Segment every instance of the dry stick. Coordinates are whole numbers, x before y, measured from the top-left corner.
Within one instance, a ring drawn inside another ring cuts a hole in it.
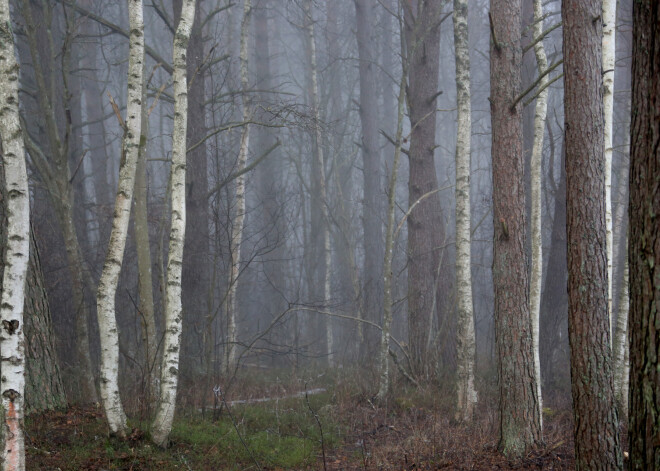
[[[555,82],[564,76],[563,72],[548,82],[535,93],[534,95],[524,102],[523,106],[527,106],[528,105],[533,101],[546,89]]]
[[[542,32],[542,33],[539,37],[535,38],[532,42],[523,49],[523,54],[524,54],[534,47],[537,43],[541,41],[548,35],[553,31],[563,25],[561,21],[556,24]]]
[[[312,408],[308,396],[307,391],[308,387],[305,381],[305,397],[307,405],[315,420],[318,426],[320,433],[320,442],[322,450],[323,462],[323,467],[324,471],[327,470],[326,463],[326,457],[324,440],[323,429],[318,415]]]

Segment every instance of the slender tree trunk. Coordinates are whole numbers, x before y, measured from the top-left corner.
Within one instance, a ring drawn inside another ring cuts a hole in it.
[[[543,272],[542,235],[542,201],[541,190],[543,146],[547,109],[548,90],[547,88],[538,95],[536,102],[534,125],[534,140],[531,161],[531,196],[532,200],[531,217],[531,240],[532,253],[530,281],[530,311],[534,349],[534,361],[535,375],[537,379],[537,390],[539,413],[542,428],[542,401],[540,355],[539,337],[541,296]],[[543,8],[541,0],[534,0],[534,21],[533,34],[535,40],[543,35]],[[536,42],[534,49],[539,75],[544,74],[548,67],[543,41]],[[539,89],[544,88],[550,79],[546,74],[538,84]]]
[[[622,460],[618,427],[618,416],[614,398],[608,308],[608,272],[606,245],[604,150],[602,79],[602,3],[597,0],[565,0],[562,4],[565,100],[564,98],[566,151],[567,199],[568,287],[569,301],[569,339],[571,354],[571,379],[574,414],[574,430],[576,454],[576,469],[622,470]]]
[[[495,330],[498,365],[500,416],[500,437],[499,448],[507,457],[521,457],[543,439],[539,413],[537,379],[535,375],[532,328],[529,309],[529,282],[525,252],[526,224],[522,122],[522,104],[513,102],[521,90],[521,0],[491,0],[491,47],[490,52],[493,185],[494,245],[493,278],[495,295]]]
[[[627,257],[624,262],[623,277],[621,284],[620,291],[619,307],[617,316],[615,334],[613,345],[614,369],[614,382],[615,392],[620,411],[623,418],[627,417],[628,407],[628,371],[626,357],[626,350],[629,346],[627,340],[627,329],[629,314],[629,263]],[[627,239],[625,245],[627,250]]]
[[[633,3],[633,35],[631,155],[629,216],[630,228],[628,256],[630,267],[630,310],[628,323],[630,347],[630,386],[629,433],[630,461],[629,470],[643,470],[660,469],[660,345],[658,341],[658,327],[660,323],[660,81],[660,3],[653,0],[641,0]]]
[[[237,298],[238,279],[240,271],[240,259],[246,208],[245,175],[240,175],[236,181],[234,204],[235,204],[235,213],[232,227],[231,242],[231,266],[229,271],[228,292],[226,301],[228,325],[226,356],[226,370],[229,375],[234,371],[237,359],[236,351],[237,333]],[[244,0],[243,18],[241,24],[240,59],[240,75],[242,92],[243,120],[247,123],[251,116],[248,94],[249,90],[248,69],[248,35],[251,15],[252,11],[251,0]],[[245,169],[249,149],[250,131],[250,126],[246,124],[243,127],[236,171],[240,173]]]
[[[393,259],[395,236],[396,187],[399,163],[402,148],[403,130],[403,124],[405,113],[405,104],[407,75],[407,64],[404,60],[399,90],[397,114],[397,127],[394,154],[393,165],[389,181],[385,249],[383,266],[384,280],[384,289],[383,293],[384,307],[380,349],[378,358],[379,364],[379,390],[377,394],[378,400],[382,402],[386,397],[389,390],[390,381],[389,376],[389,349],[391,330],[393,304],[392,299],[393,271],[392,265]],[[404,53],[403,38],[401,44],[401,52]]]
[[[477,398],[474,381],[475,339],[472,294],[471,265],[471,221],[470,198],[471,144],[470,62],[469,53],[468,16],[468,0],[454,0],[454,40],[456,61],[457,115],[456,172],[456,281],[458,301],[457,358],[457,420],[472,421]]]
[[[323,252],[323,262],[319,271],[321,275],[320,283],[323,288],[323,304],[329,303],[330,297],[330,282],[331,256],[329,223],[325,168],[325,161],[323,153],[319,104],[319,92],[317,72],[317,63],[314,28],[314,22],[312,14],[312,0],[304,0],[303,6],[305,18],[305,26],[307,37],[307,45],[306,49],[310,66],[310,86],[311,104],[314,121],[314,154],[316,172],[314,176],[319,193],[318,196],[311,196],[319,201],[320,217],[319,222],[322,241],[321,248]],[[326,349],[328,366],[334,366],[334,350],[333,327],[332,319],[325,317],[324,322],[326,334]]]
[[[7,238],[3,270],[0,316],[2,323],[0,330],[0,368],[2,372],[1,402],[2,408],[2,467],[3,471],[21,471],[25,469],[24,416],[25,394],[24,295],[29,258],[30,240],[30,214],[28,182],[19,111],[18,76],[19,68],[14,55],[14,39],[12,33],[9,0],[1,0],[0,5],[0,104],[0,148],[6,188]]]
[[[171,187],[171,209],[172,213],[166,287],[165,333],[162,358],[159,405],[152,427],[152,439],[159,447],[167,447],[174,416],[179,370],[179,356],[181,344],[182,317],[181,296],[181,286],[182,262],[186,224],[186,138],[188,107],[186,61],[186,53],[195,15],[195,0],[184,0],[178,25],[174,39],[173,52],[174,71],[173,75],[174,93],[174,121],[172,141]]]
[[[141,135],[141,130],[143,87],[144,35],[143,8],[141,0],[134,0],[128,3],[130,32],[129,49],[127,108],[120,166],[120,173],[114,211],[112,229],[106,257],[97,292],[97,310],[101,347],[100,389],[102,402],[111,432],[121,437],[125,436],[128,429],[119,391],[118,375],[119,369],[119,339],[115,309],[115,300],[119,277],[122,265],[127,236]]]
[[[608,308],[610,339],[613,339],[613,316],[612,312],[613,306],[612,300],[613,272],[613,236],[611,187],[612,175],[613,137],[614,97],[614,89],[616,38],[616,0],[602,0],[602,17],[603,25],[602,48],[603,90],[604,142],[605,170],[605,203],[607,263],[608,285]]]
[[[378,133],[378,103],[376,83],[377,77],[375,55],[371,52],[375,49],[371,23],[375,20],[375,7],[378,3],[373,0],[355,0],[356,32],[359,61],[359,76],[360,98],[359,112],[362,132],[361,141],[361,149],[363,161],[363,180],[364,184],[363,213],[362,221],[363,225],[364,248],[363,289],[362,304],[367,321],[378,322],[382,311],[381,262],[383,258],[380,187],[381,158],[379,150]],[[367,335],[368,342],[364,344],[368,352],[369,345],[374,346],[374,335]]]
[[[147,154],[147,145],[149,129],[148,112],[147,87],[143,85],[141,103],[141,118],[139,146],[135,174],[134,197],[134,233],[136,246],[138,270],[138,293],[139,301],[138,308],[144,348],[146,398],[147,404],[151,405],[158,395],[158,386],[159,368],[156,360],[158,347],[153,289],[152,262],[150,245],[148,215]],[[143,80],[146,76],[146,66],[143,70]]]

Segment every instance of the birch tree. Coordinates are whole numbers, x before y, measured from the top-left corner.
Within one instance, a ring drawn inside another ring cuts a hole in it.
[[[633,2],[633,38],[630,189],[629,213],[630,227],[628,254],[630,273],[630,311],[629,315],[630,371],[629,439],[630,453],[629,469],[634,471],[660,469],[660,352],[660,343],[658,339],[658,326],[660,322],[660,104],[658,100],[660,91],[660,3],[654,0],[640,0]]]
[[[564,99],[567,190],[567,245],[569,312],[568,317],[576,460],[576,469],[620,470],[623,466],[618,428],[619,422],[614,400],[609,326],[605,211],[604,147],[602,84],[602,3],[598,0],[564,0],[562,4],[564,75],[565,94]]]
[[[532,327],[535,373],[537,380],[537,391],[540,423],[542,428],[542,402],[539,335],[543,266],[542,241],[542,205],[541,190],[543,145],[547,111],[548,87],[549,77],[547,73],[548,64],[542,38],[543,34],[543,6],[541,0],[534,0],[534,23],[533,32],[535,44],[534,49],[539,75],[542,77],[538,85],[540,92],[536,100],[534,124],[534,138],[531,161],[531,233],[532,243],[530,285],[530,312]]]
[[[251,13],[251,0],[244,0],[244,10],[241,25],[240,54],[240,77],[242,93],[243,120],[245,124],[242,131],[236,172],[239,174],[235,184],[235,212],[231,235],[231,263],[228,282],[228,294],[226,299],[228,327],[226,354],[226,370],[228,375],[236,366],[237,318],[237,304],[236,299],[237,295],[238,279],[240,271],[240,259],[246,208],[245,179],[244,170],[246,166],[247,157],[249,149],[250,129],[249,121],[251,113],[248,95],[249,90],[248,75],[248,36]]]
[[[458,304],[457,359],[457,420],[472,421],[477,395],[474,385],[475,338],[472,296],[471,263],[471,221],[470,198],[471,143],[470,65],[468,31],[468,0],[454,0],[454,10],[453,14],[456,73],[457,103],[456,179],[456,269]]]
[[[111,432],[121,437],[126,435],[127,425],[119,391],[118,377],[119,363],[119,341],[115,310],[115,300],[119,276],[122,265],[129,223],[141,133],[141,108],[143,81],[144,39],[143,7],[142,0],[128,0],[130,30],[126,119],[124,124],[124,133],[120,171],[111,232],[107,253],[97,292],[97,311],[101,348],[100,387],[101,399]]]
[[[30,236],[30,217],[29,194],[23,139],[20,122],[18,89],[19,67],[15,57],[14,40],[12,33],[9,0],[1,0],[0,5],[0,107],[0,151],[4,173],[7,200],[5,204],[7,213],[6,246],[0,303],[0,368],[2,372],[1,403],[2,409],[2,469],[6,471],[21,471],[25,469],[24,416],[25,362],[24,329],[24,295],[29,258]]]
[[[325,161],[323,152],[319,104],[319,95],[317,63],[314,27],[314,21],[312,11],[312,0],[304,0],[303,7],[307,43],[306,48],[308,62],[310,66],[309,91],[311,102],[312,113],[314,120],[314,141],[313,146],[316,172],[314,176],[320,195],[312,197],[318,198],[321,214],[320,218],[323,258],[321,282],[323,289],[323,302],[327,303],[330,298],[331,278],[330,280],[331,257],[329,220],[325,170]],[[331,318],[325,318],[325,322],[328,366],[332,366],[334,362],[334,342]]]
[[[604,132],[605,180],[605,207],[607,262],[608,310],[609,320],[610,338],[613,338],[613,315],[612,311],[613,305],[612,283],[613,277],[613,233],[611,184],[612,180],[613,132],[614,100],[614,87],[616,39],[616,0],[603,0],[602,5],[603,34],[602,39],[603,100]]]
[[[163,355],[161,371],[159,406],[152,427],[152,439],[159,447],[167,447],[175,410],[179,368],[179,357],[181,342],[182,319],[181,296],[181,279],[183,250],[185,237],[186,209],[185,203],[186,195],[185,181],[186,171],[186,139],[188,106],[186,65],[187,61],[187,48],[195,13],[195,0],[183,0],[181,14],[174,38],[173,55],[174,122],[172,140],[172,158],[170,179],[171,197],[171,224],[167,270],[165,324],[165,334],[163,344]]]

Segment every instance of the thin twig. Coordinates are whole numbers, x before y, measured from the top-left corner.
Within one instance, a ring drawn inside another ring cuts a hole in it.
[[[321,425],[320,419],[317,413],[312,409],[307,392],[307,383],[305,383],[305,397],[307,405],[315,420],[318,426],[320,433],[320,442],[322,450],[323,463],[323,467],[324,471],[327,471],[326,460],[325,446],[324,439],[322,424]]]
[[[550,66],[543,72],[538,77],[526,90],[516,97],[510,108],[514,109],[518,103],[538,85],[542,80],[542,79],[564,62],[563,59],[561,59],[555,63],[551,66]]]
[[[259,470],[263,471],[263,469],[258,461],[244,440],[242,436],[237,427],[236,422],[227,403],[220,387],[215,385],[213,391],[217,398],[218,395],[227,411],[228,416],[229,416],[233,426],[241,442]]]

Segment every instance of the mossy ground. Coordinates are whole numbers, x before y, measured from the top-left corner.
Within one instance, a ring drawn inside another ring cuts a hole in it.
[[[450,392],[431,386],[416,390],[402,384],[396,384],[386,404],[374,404],[368,388],[354,380],[355,371],[326,376],[323,382],[312,386],[326,388],[326,392],[314,395],[232,405],[229,410],[199,412],[199,405],[183,399],[171,435],[171,446],[166,451],[154,446],[148,440],[147,421],[132,424],[132,434],[125,440],[109,437],[102,409],[94,406],[76,407],[31,416],[26,419],[27,470],[125,470],[129,471],[148,470],[327,470],[476,469],[531,469],[558,470],[573,469],[571,414],[565,403],[552,405],[552,413],[545,416],[545,447],[538,449],[519,462],[510,462],[497,452],[497,415],[493,404],[482,401],[476,421],[469,425],[454,423]],[[234,388],[228,399],[278,398],[306,389],[306,385],[298,381],[267,381],[263,375],[260,382],[251,377]]]

